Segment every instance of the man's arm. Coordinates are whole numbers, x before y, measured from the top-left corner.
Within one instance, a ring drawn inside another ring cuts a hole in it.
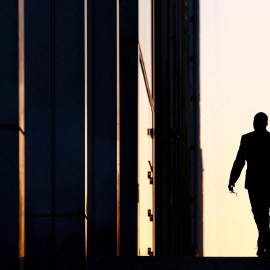
[[[237,156],[235,160],[231,171],[229,183],[228,187],[230,191],[233,191],[233,188],[240,175],[243,168],[245,164],[245,157],[246,159],[245,150],[245,145],[244,140],[242,135],[240,146],[238,151]]]

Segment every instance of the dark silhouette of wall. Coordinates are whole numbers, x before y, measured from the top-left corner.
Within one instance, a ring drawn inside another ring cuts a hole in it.
[[[196,255],[199,249],[202,256],[202,220],[199,213],[202,201],[200,196],[201,190],[201,160],[199,140],[199,83],[198,40],[199,36],[198,25],[198,1],[164,1],[156,0],[155,45],[156,78],[155,82],[156,94],[155,98],[156,104],[156,184],[156,255],[185,255]],[[198,28],[190,31],[193,26]]]
[[[116,1],[101,0],[89,1],[85,12],[84,0],[50,1],[25,1],[25,89],[26,179],[25,266],[31,269],[51,268],[82,269],[85,265],[85,226],[87,226],[87,253],[90,264],[93,257],[106,255],[115,256],[117,252],[117,167],[117,84],[120,84],[120,169],[121,173],[120,192],[120,255],[137,255],[138,149],[138,69],[143,67],[138,58],[140,51],[144,54],[143,48],[139,49],[139,19],[138,1],[120,0],[120,82],[117,76],[117,8]],[[156,227],[155,241],[156,255],[195,255],[195,248],[199,249],[199,237],[201,205],[201,166],[199,141],[198,46],[193,50],[191,44],[198,44],[198,14],[191,15],[192,2],[196,10],[199,1],[165,1],[157,0],[152,2],[155,18],[153,25],[154,43],[153,52],[154,59],[152,67],[146,72],[149,77],[149,84],[153,84],[151,102],[152,118],[156,112],[155,129],[150,132],[156,144],[153,161],[156,211],[152,208]],[[0,83],[0,141],[2,152],[0,156],[1,192],[0,212],[5,217],[1,223],[1,250],[7,260],[17,263],[18,254],[19,170],[19,137],[24,139],[24,126],[20,121],[19,105],[22,100],[18,94],[19,83],[18,76],[19,45],[18,34],[18,0],[1,3],[0,14],[1,42],[0,58],[1,62]],[[87,148],[85,149],[85,121],[87,117]],[[85,27],[84,14],[87,14],[87,31],[85,36]],[[190,29],[192,23],[197,27],[193,33]],[[84,49],[87,37],[87,60]],[[152,61],[152,56],[142,60]],[[85,97],[85,87],[87,87],[87,101]],[[197,86],[190,87],[195,80]],[[86,179],[85,166],[89,174]],[[85,100],[88,107],[85,113]],[[86,150],[89,158],[85,159]],[[192,32],[194,39],[189,38]],[[85,191],[85,180],[88,185]]]
[[[78,270],[84,267],[84,241],[85,209],[84,188],[85,184],[84,167],[85,162],[84,131],[84,1],[69,0],[67,1],[51,1],[25,2],[25,52],[26,116],[26,251],[26,267],[40,268],[46,265],[49,268],[53,266],[71,268],[76,266]]]
[[[138,189],[138,129],[138,1],[121,1],[120,4],[120,89],[120,111],[121,115],[120,124],[121,158],[120,162],[121,170],[121,179],[120,194],[121,206],[120,211],[121,221],[120,226],[121,230],[120,249],[120,255],[127,256],[137,256],[137,224],[138,220],[137,211]]]
[[[87,12],[88,24],[87,22],[88,56],[87,64],[88,74],[88,109],[87,113],[88,119],[88,208],[87,231],[88,229],[88,255],[90,260],[91,256],[110,255],[117,255],[117,146],[117,16],[116,1],[98,0],[93,1],[88,1]]]

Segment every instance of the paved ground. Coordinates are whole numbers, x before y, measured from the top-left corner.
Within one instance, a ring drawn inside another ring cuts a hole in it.
[[[206,257],[202,258],[198,257],[101,257],[93,259],[89,264],[89,268],[87,269],[96,270],[114,269],[121,270],[157,270],[170,269],[177,270],[175,269],[188,270],[194,269],[203,270],[234,270],[232,269],[241,270],[270,270],[270,258],[242,257],[233,257],[229,258],[223,257],[218,258],[216,257]]]

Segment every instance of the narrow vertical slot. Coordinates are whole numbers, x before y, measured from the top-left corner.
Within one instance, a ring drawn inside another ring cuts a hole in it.
[[[18,91],[19,105],[18,109],[19,119],[19,154],[19,258],[25,258],[25,148],[24,125],[24,117],[25,105],[24,107],[25,99],[25,72],[24,49],[24,0],[18,0],[18,36],[19,40],[18,53],[18,62],[19,66],[18,71],[18,86],[19,84]]]
[[[23,133],[19,130],[19,182],[19,258],[24,258],[25,256],[25,138]]]

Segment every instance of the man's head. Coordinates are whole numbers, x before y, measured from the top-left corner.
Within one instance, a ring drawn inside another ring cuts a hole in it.
[[[268,125],[268,118],[266,114],[262,112],[257,113],[254,117],[254,121],[253,124],[255,131],[262,131],[266,130],[266,126]]]

